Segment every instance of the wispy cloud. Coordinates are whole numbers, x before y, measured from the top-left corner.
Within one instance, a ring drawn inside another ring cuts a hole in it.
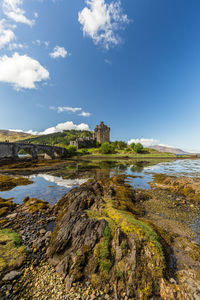
[[[59,107],[50,106],[49,109],[54,110],[55,110],[59,113],[64,112],[71,112],[76,113],[74,112],[80,111],[83,109],[79,107],[70,107],[62,106],[64,107],[59,106]]]
[[[8,50],[12,51],[18,49],[28,49],[28,45],[20,43],[10,43],[8,46]]]
[[[107,64],[112,65],[112,62],[110,60],[106,59],[104,59],[104,62]]]
[[[75,107],[61,106],[63,107],[59,106],[57,107],[53,106],[49,106],[49,107],[50,110],[54,110],[58,112],[59,113],[67,112],[70,113],[75,113],[79,112],[78,115],[79,116],[86,117],[90,117],[91,115],[91,113],[89,112],[82,111],[84,110],[80,107]]]
[[[89,117],[91,116],[91,113],[82,111],[79,115],[78,113],[78,116]]]
[[[21,132],[22,132],[34,135],[45,135],[59,132],[63,132],[65,130],[77,130],[84,131],[84,130],[88,131],[90,130],[88,124],[83,123],[77,124],[75,124],[71,121],[66,121],[68,122],[60,123],[59,123],[55,126],[48,128],[43,131],[38,131],[30,130],[26,131],[19,129],[10,129],[10,131]]]
[[[52,58],[56,59],[54,58],[60,58],[58,57],[65,58],[66,56],[70,56],[70,52],[69,54],[66,49],[64,47],[56,46],[55,46],[53,50],[54,51],[49,54]]]
[[[4,14],[10,19],[16,22],[27,24],[31,26],[33,25],[35,21],[30,19],[25,16],[26,12],[21,8],[23,4],[23,0],[2,0],[2,9]]]
[[[100,44],[108,50],[111,46],[117,46],[121,41],[121,39],[118,33],[119,30],[124,28],[124,25],[130,22],[127,15],[123,13],[120,0],[114,1],[108,4],[103,0],[94,0],[92,1],[86,0],[86,6],[83,10],[79,12],[78,17],[79,22],[82,26],[83,34],[91,38],[96,45]]]
[[[26,55],[20,55],[16,53],[11,56],[12,57],[4,56],[0,57],[0,82],[3,82],[11,84],[16,90],[19,90],[23,88],[26,89],[32,89],[36,88],[36,83],[41,81],[46,80],[49,78],[49,74],[48,70],[43,67],[38,61]]]
[[[4,47],[14,40],[16,39],[16,37],[13,31],[11,26],[7,24],[5,19],[1,19],[3,20],[0,20],[0,49]]]

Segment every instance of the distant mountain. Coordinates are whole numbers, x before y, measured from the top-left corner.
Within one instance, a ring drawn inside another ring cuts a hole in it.
[[[33,135],[27,134],[27,133],[11,131],[7,130],[0,130],[0,142],[5,142],[3,141],[8,140],[10,142],[14,142],[22,140],[33,137]]]
[[[170,147],[159,145],[156,145],[152,146],[147,147],[149,148],[154,149],[160,152],[166,152],[176,154],[189,154],[189,153],[177,148]]]

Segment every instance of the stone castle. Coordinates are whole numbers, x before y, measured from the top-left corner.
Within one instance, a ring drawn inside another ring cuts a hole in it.
[[[77,149],[87,147],[95,147],[97,142],[100,144],[104,143],[105,142],[110,142],[110,128],[102,122],[101,121],[100,125],[97,125],[93,133],[93,138],[87,138],[89,137],[82,138],[78,138],[72,141],[70,141],[70,145],[76,146]]]

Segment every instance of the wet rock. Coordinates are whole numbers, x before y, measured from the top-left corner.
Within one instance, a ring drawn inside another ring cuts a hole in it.
[[[52,235],[52,233],[53,232],[50,231],[46,232],[45,237],[45,239],[50,239]]]
[[[12,213],[14,214],[10,214],[5,217],[10,220],[11,219],[13,219],[17,217],[17,213]]]
[[[12,271],[8,273],[4,276],[2,280],[5,281],[12,281],[20,277],[22,274],[21,272],[17,271],[13,270],[15,271]]]
[[[47,232],[46,231],[45,229],[41,229],[39,233],[41,234],[39,235],[43,235]]]

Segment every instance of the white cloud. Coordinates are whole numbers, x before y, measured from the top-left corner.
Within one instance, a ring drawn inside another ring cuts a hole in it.
[[[9,129],[9,131],[18,132],[23,133],[24,131],[20,129]]]
[[[45,48],[46,47],[48,47],[50,42],[48,41],[44,41]]]
[[[10,26],[6,25],[5,21],[3,18],[0,22],[0,49],[4,47],[12,41],[16,39],[14,32],[11,30]]]
[[[32,175],[30,176],[31,180],[33,178],[40,177],[59,186],[64,186],[62,187],[70,188],[81,185],[82,184],[86,182],[89,178],[81,179],[75,178],[77,179],[63,179],[62,177],[58,177],[46,174],[38,174],[36,175]]]
[[[26,55],[19,55],[18,53],[14,53],[12,57],[5,56],[1,56],[0,59],[0,82],[3,82],[11,84],[16,90],[19,90],[23,88],[31,89],[36,88],[36,82],[39,82],[43,80],[47,80],[49,78],[49,74],[48,70],[41,66],[39,62],[36,60]]]
[[[129,146],[131,143],[140,143],[144,146],[148,147],[149,146],[156,145],[160,142],[158,140],[151,138],[143,138],[139,139],[132,139],[128,141]]]
[[[23,4],[23,0],[2,0],[2,8],[5,15],[12,20],[16,22],[27,24],[31,26],[34,24],[34,20],[31,20],[26,17],[25,14],[26,13],[21,7]]]
[[[67,122],[57,124],[55,127],[52,127],[48,128],[42,132],[38,133],[41,135],[44,134],[44,135],[52,133],[61,132],[63,132],[65,130],[89,130],[89,128],[88,124],[82,123],[77,125],[75,124],[71,121],[67,121]]]
[[[34,17],[36,18],[40,17],[39,16],[38,12],[34,12]]]
[[[91,116],[91,113],[82,111],[79,115],[78,113],[78,116],[89,117]]]
[[[107,5],[104,0],[97,0],[89,1],[91,0],[86,0],[87,7],[80,11],[78,15],[78,22],[82,25],[83,35],[91,37],[95,44],[102,44],[107,50],[112,46],[118,45],[122,41],[118,34],[119,29],[123,29],[124,25],[130,22],[126,14],[123,14],[123,11],[121,7],[121,0],[114,1]]]
[[[50,106],[49,109],[54,110],[55,110],[60,113],[63,112],[71,112],[76,113],[74,112],[80,111],[83,109],[79,107],[60,107],[60,106],[58,107]]]
[[[8,49],[11,51],[17,49],[26,49],[29,47],[25,44],[17,43],[11,43],[8,45]]]
[[[33,46],[34,45],[40,46],[41,44],[41,40],[37,39],[38,40],[32,41]]]
[[[36,131],[30,130],[26,131],[14,129],[8,129],[11,131],[19,132],[23,132],[35,135],[45,135],[53,133],[62,132],[65,130],[79,130],[83,131],[84,130],[88,131],[90,130],[88,124],[82,123],[81,123],[77,125],[75,124],[71,121],[67,121],[67,122],[57,124],[56,126],[48,128],[43,131],[39,132],[40,131]]]
[[[55,46],[53,50],[54,51],[49,54],[52,58],[56,59],[55,58],[61,57],[64,58],[68,55],[68,56],[70,55],[64,47],[56,46]]]

